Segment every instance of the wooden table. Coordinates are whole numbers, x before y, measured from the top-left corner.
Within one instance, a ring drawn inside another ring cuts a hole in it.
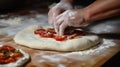
[[[84,51],[72,52],[65,52],[49,51],[33,49],[23,46],[20,45],[15,43],[13,40],[14,35],[19,31],[30,25],[34,24],[47,25],[48,25],[47,20],[47,14],[44,14],[36,13],[35,14],[23,15],[25,16],[21,15],[19,16],[13,15],[16,17],[12,17],[12,18],[12,22],[7,22],[8,20],[11,16],[7,19],[4,20],[4,22],[3,23],[5,22],[5,25],[3,26],[1,26],[0,31],[0,43],[3,44],[7,44],[17,48],[22,49],[29,54],[31,58],[24,66],[27,67],[99,67],[101,66],[106,62],[113,56],[119,52],[120,50],[120,40],[118,39],[119,40],[113,39],[105,39],[103,38],[104,41],[97,46],[94,47],[90,49]],[[16,20],[13,18],[17,18],[17,20],[20,20],[16,22],[18,23],[12,23]],[[2,20],[3,22],[4,17],[3,19],[0,19],[0,21]],[[6,21],[5,20],[7,20],[7,21]]]

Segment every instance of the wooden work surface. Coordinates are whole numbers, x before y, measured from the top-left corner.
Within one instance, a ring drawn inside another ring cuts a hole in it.
[[[108,39],[104,39],[103,37],[103,41],[101,43],[94,47],[90,49],[84,51],[70,52],[63,52],[51,51],[39,50],[33,49],[26,47],[20,45],[15,43],[13,40],[14,37],[17,32],[21,30],[30,25],[37,24],[44,26],[42,25],[48,25],[47,20],[47,15],[45,14],[37,14],[35,13],[34,15],[24,16],[17,16],[10,18],[12,17],[10,17],[6,19],[0,19],[0,22],[2,22],[0,27],[0,44],[7,44],[23,50],[29,54],[31,58],[24,66],[27,67],[99,67],[103,64],[118,52],[120,51],[120,40]]]

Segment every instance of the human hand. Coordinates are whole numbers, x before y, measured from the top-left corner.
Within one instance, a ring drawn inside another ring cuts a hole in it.
[[[87,23],[85,15],[86,15],[86,14],[84,10],[80,9],[78,10],[68,10],[61,14],[56,17],[56,22],[54,24],[55,31],[59,34],[57,35],[61,35],[60,36],[64,34],[64,30],[69,26],[78,27],[87,25],[88,21]]]
[[[65,11],[69,9],[72,9],[73,8],[71,3],[66,2],[68,3],[64,2],[59,2],[59,3],[54,6],[54,7],[50,9],[48,13],[49,23],[50,24],[53,26],[54,26],[54,24],[56,21],[56,16],[57,16]]]

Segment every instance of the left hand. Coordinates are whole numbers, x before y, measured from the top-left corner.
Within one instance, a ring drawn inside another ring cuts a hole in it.
[[[57,16],[66,11],[66,10],[73,9],[73,5],[69,2],[63,2],[63,0],[61,1],[49,10],[48,14],[49,22],[50,25],[54,26],[54,23],[57,21],[55,20],[56,16]]]
[[[79,27],[82,25],[88,24],[87,23],[85,20],[84,14],[85,15],[84,11],[80,9],[81,10],[68,10],[61,14],[56,17],[56,21],[57,20],[55,24],[54,22],[55,31],[59,34],[57,35],[61,35],[60,36],[64,34],[64,31],[68,26]]]

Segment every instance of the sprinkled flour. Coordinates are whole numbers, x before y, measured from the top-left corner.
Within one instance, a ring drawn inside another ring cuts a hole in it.
[[[48,51],[44,51],[38,50],[36,53],[35,49],[32,54],[31,52],[31,63],[37,67],[38,67],[42,64],[44,65],[41,67],[46,67],[43,63],[47,63],[45,64],[48,65],[47,67],[49,67],[50,64],[51,66],[52,67],[70,67],[70,65],[73,67],[92,67],[92,65],[94,65],[96,63],[102,61],[100,60],[104,60],[101,58],[108,57],[109,54],[110,56],[110,54],[113,49],[112,47],[115,47],[116,46],[116,42],[115,44],[112,40],[104,39],[103,38],[103,42],[92,48],[87,50],[74,52],[65,52],[67,53],[62,52]],[[47,16],[48,15],[36,14],[34,17],[36,18],[28,17],[27,17],[23,19],[18,19],[17,25],[16,23],[15,25],[14,22],[13,22],[13,24],[12,24],[6,21],[2,22],[0,22],[1,26],[0,24],[0,34],[6,34],[6,33],[11,36],[12,35],[14,35],[19,31],[26,27],[34,24],[38,24],[42,26],[43,25],[48,25]],[[28,51],[32,52],[33,49],[31,49],[26,52],[30,52]],[[11,21],[14,21],[17,19],[12,19]],[[72,66],[73,65],[80,65],[78,66]],[[23,18],[21,15],[19,18]],[[1,42],[0,42],[1,45],[3,43]],[[112,48],[112,50],[110,49]]]
[[[67,67],[65,65],[61,64],[60,64],[56,67]]]
[[[106,53],[107,54],[106,50],[111,48],[112,47],[116,45],[112,40],[103,39],[103,43],[99,45],[96,47],[96,46],[90,49],[82,51],[72,52],[60,54],[57,54],[47,55],[43,53],[36,53],[35,52],[34,57],[41,56],[42,59],[40,59],[36,60],[40,63],[43,62],[48,62],[46,61],[57,63],[61,62],[65,62],[72,63],[71,61],[67,61],[69,60],[64,58],[68,58],[81,61],[86,61],[86,62],[90,61],[91,63],[95,61],[97,59],[93,59],[91,60],[90,58],[95,55],[99,55],[103,57],[103,55],[104,57]],[[65,65],[61,64],[63,65],[58,65],[58,67],[65,67]]]
[[[48,25],[48,23],[47,18],[48,20],[47,15],[37,14],[37,16],[36,14],[34,18],[32,17],[23,17],[25,16],[13,17],[11,19],[11,17],[7,19],[0,19],[0,34],[4,33],[8,33],[10,35],[14,35],[19,31],[27,27],[28,26],[36,24],[43,25]],[[1,29],[1,27],[2,27],[2,28]]]
[[[0,22],[5,23],[12,25],[16,25],[21,24],[24,19],[25,18],[19,17],[14,17],[14,18],[2,19],[0,19]]]

